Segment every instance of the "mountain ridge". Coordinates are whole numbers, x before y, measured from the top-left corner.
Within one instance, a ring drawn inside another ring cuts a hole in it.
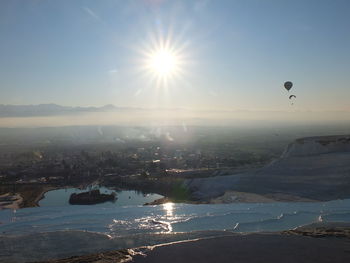
[[[77,106],[79,107],[67,106],[62,106],[57,104],[51,103],[46,104],[30,105],[18,105],[0,104],[0,117],[19,117],[42,116],[60,115],[80,113],[87,112],[107,112],[114,111],[122,109],[132,109],[130,108],[125,108],[117,107],[111,104],[108,104],[100,107],[96,107],[92,106],[85,107]]]

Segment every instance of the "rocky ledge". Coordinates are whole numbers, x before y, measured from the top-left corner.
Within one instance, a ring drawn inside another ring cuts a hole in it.
[[[286,262],[313,262],[322,263],[331,262],[336,263],[349,262],[350,258],[349,249],[349,239],[350,228],[348,224],[315,224],[280,233],[276,233],[234,234],[216,237],[202,238],[144,247],[140,247],[135,249],[125,249],[117,251],[112,251],[68,258],[44,261],[39,263],[76,263],[80,262],[101,263],[123,263],[127,262],[146,263],[169,262],[169,263],[192,262],[194,263],[201,262],[209,263],[220,262],[230,263],[234,257],[236,263],[244,263],[267,262],[276,263],[284,261]],[[273,251],[273,253],[267,253],[267,251]],[[286,255],[288,255],[288,260],[286,261]]]
[[[350,238],[350,224],[348,223],[315,223],[313,224],[291,230],[283,231],[282,234],[293,235],[297,235],[315,237],[331,237],[346,238]]]

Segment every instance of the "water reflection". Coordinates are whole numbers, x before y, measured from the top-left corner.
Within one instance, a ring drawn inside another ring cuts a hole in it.
[[[165,203],[164,205],[163,203],[163,208],[166,213],[167,218],[170,217],[171,219],[174,215],[174,203]]]
[[[219,205],[197,205],[168,203],[160,205],[150,206],[130,205],[117,207],[112,203],[88,206],[58,206],[27,208],[14,211],[5,209],[0,211],[0,231],[9,234],[21,234],[68,230],[80,230],[104,233],[114,236],[128,236],[133,234],[200,231],[211,230],[232,230],[236,232],[281,231],[320,221],[320,214],[323,222],[350,222],[350,199],[346,200],[340,200],[323,203],[266,203],[262,204],[242,203]],[[129,201],[130,192],[126,194],[124,199]],[[15,221],[11,219],[15,216]]]

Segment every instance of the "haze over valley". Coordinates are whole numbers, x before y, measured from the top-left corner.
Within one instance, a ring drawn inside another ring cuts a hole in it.
[[[0,0],[0,262],[13,263],[43,262],[50,263],[123,263],[127,262],[208,263],[304,262],[311,263],[350,263],[349,245],[350,231],[350,1],[346,0],[101,0]]]

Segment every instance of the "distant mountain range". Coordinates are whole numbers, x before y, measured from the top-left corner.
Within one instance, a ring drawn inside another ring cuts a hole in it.
[[[100,107],[77,107],[63,106],[55,104],[50,104],[28,105],[6,105],[0,104],[0,117],[18,117],[41,116],[47,116],[58,115],[73,114],[85,112],[111,112],[119,110],[129,110],[133,108],[125,108],[117,107],[111,104]]]
[[[304,110],[276,111],[252,110],[207,110],[178,108],[167,108],[157,107],[153,108],[131,107],[120,107],[110,104],[99,107],[81,107],[63,106],[55,104],[23,105],[8,105],[0,104],[0,127],[29,126],[75,125],[79,123],[79,125],[106,125],[126,123],[130,126],[130,123],[138,124],[143,123],[161,122],[182,124],[181,123],[200,125],[245,125],[258,124],[270,126],[274,123],[285,124],[289,125],[318,123],[322,125],[326,123],[335,123],[350,124],[350,116],[349,111],[310,111]],[[64,118],[35,118],[36,117],[62,117]],[[13,118],[24,117],[25,119],[14,119]],[[34,119],[29,118],[34,117]]]

